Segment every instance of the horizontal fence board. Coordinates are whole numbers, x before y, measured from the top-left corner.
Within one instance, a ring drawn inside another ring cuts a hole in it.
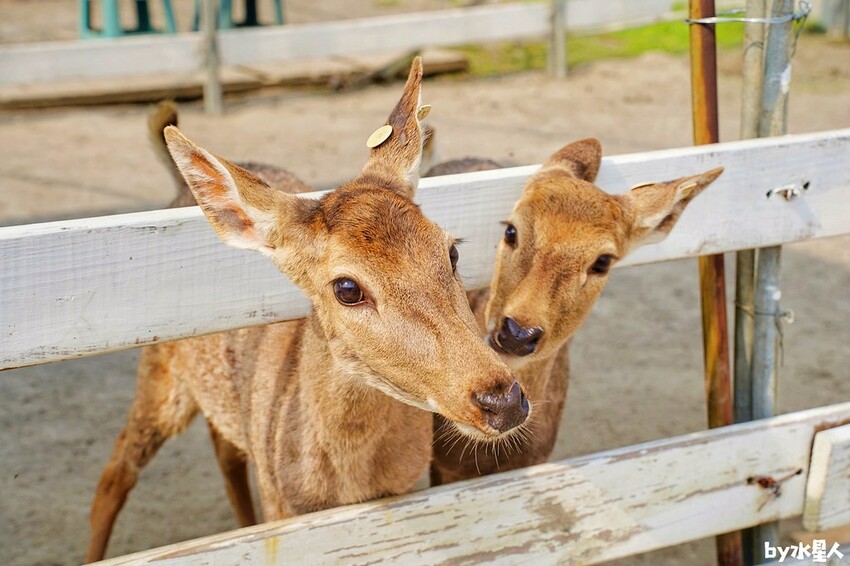
[[[217,239],[197,207],[0,228],[0,369],[36,364],[121,349],[149,343],[305,316],[310,306],[301,293],[260,254],[228,248]],[[837,131],[611,157],[604,160],[597,183],[615,194],[646,180],[664,180],[697,173],[723,164],[727,171],[687,209],[670,236],[664,242],[638,249],[620,265],[633,265],[850,233],[850,129]],[[489,284],[495,250],[503,230],[499,223],[508,216],[527,178],[537,165],[422,180],[417,197],[426,215],[454,234],[464,238],[458,269],[469,288],[480,288]],[[809,180],[809,193],[795,201],[764,197],[769,188]]]
[[[548,34],[551,26],[549,8],[546,3],[517,3],[346,20],[249,29],[223,30],[218,33],[221,65],[240,65],[413,49],[542,37]],[[203,68],[203,41],[201,33],[183,33],[174,35],[158,35],[105,40],[70,41],[0,47],[0,85],[8,85],[60,80],[125,76],[129,74],[190,73]],[[567,30],[576,31],[650,21],[668,13],[671,0],[651,0],[638,3],[628,0],[571,0],[567,5]]]
[[[812,531],[822,531],[850,524],[850,425],[819,432],[816,436],[812,451],[811,471],[807,484],[803,524],[806,529]]]
[[[387,561],[400,564],[477,563],[522,564],[593,564],[800,514],[811,443],[816,430],[850,421],[850,402],[769,419],[677,437],[514,471],[389,499],[330,510],[186,542],[107,561],[110,566],[222,564],[355,563]],[[781,476],[800,469],[804,472],[783,482],[781,496],[772,498],[764,488],[747,481],[751,476]]]
[[[248,29],[222,30],[218,34],[221,65],[251,64],[420,48],[544,36],[549,30],[548,6],[544,4],[508,4],[337,21]],[[52,42],[41,45],[19,45],[0,48],[0,85],[80,78],[89,78],[165,72],[193,72],[203,67],[203,37],[199,32],[182,34],[124,38],[111,41],[78,41]]]

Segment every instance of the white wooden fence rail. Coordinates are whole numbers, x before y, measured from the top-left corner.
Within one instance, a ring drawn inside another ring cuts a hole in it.
[[[223,30],[218,34],[221,65],[249,65],[269,62],[351,55],[483,42],[542,37],[549,33],[551,26],[548,3],[521,3],[479,7],[255,29]],[[203,40],[200,32],[183,34],[123,38],[119,41],[70,41],[0,47],[0,85],[24,84],[35,82],[170,72],[191,72],[203,69]],[[672,0],[570,0],[567,12],[567,29],[571,31],[596,28],[613,23],[643,23],[660,17],[669,12]]]
[[[0,370],[122,349],[148,343],[305,316],[310,306],[302,294],[261,255],[228,248],[216,238],[197,207],[0,228]],[[623,265],[651,262],[850,233],[850,129],[605,158],[597,184],[615,194],[643,181],[672,179],[722,165],[727,171],[691,205],[667,241],[635,251]],[[417,198],[427,215],[449,231],[468,240],[461,248],[460,271],[470,289],[488,285],[495,249],[502,232],[499,222],[507,217],[534,165],[502,170],[422,180]],[[809,192],[794,201],[765,197],[769,189],[809,181]]]
[[[106,561],[109,566],[243,564],[346,564],[387,562],[393,564],[593,564],[801,514],[812,439],[819,430],[850,421],[850,402],[759,421],[657,441],[454,484],[404,496],[335,509],[212,536]],[[779,477],[801,469],[801,473],[783,482],[780,497],[747,480],[755,476]],[[845,472],[841,486],[850,492],[850,479]]]

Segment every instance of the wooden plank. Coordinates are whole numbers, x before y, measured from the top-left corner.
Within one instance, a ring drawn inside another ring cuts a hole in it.
[[[52,82],[0,87],[0,109],[45,108],[61,106],[147,102],[156,102],[166,99],[198,98],[202,95],[204,76],[201,71],[186,73],[174,73],[114,78],[76,79]],[[266,85],[256,74],[241,68],[222,69],[221,78],[224,93],[238,93],[257,89]]]
[[[356,563],[386,561],[399,564],[476,563],[520,564],[592,564],[611,560],[802,513],[804,475],[796,475],[782,483],[782,495],[774,498],[747,478],[768,475],[778,477],[798,469],[807,470],[812,437],[818,428],[850,421],[850,402],[774,418],[662,440],[454,484],[399,497],[325,511],[209,537],[107,561],[110,566],[258,563],[264,564],[307,563]]]
[[[201,97],[204,79],[203,71],[190,72],[89,79],[76,79],[0,87],[0,109],[43,108],[60,106],[140,102],[157,102],[164,99],[192,99]],[[271,86],[303,86],[316,85],[341,87],[367,76],[385,61],[399,57],[401,53],[377,56],[373,55],[317,60],[292,61],[222,68],[220,76],[224,93],[228,94],[245,92]],[[468,59],[463,53],[430,49],[422,52],[426,76],[468,70]]]
[[[0,258],[16,258],[0,263],[0,369],[42,363],[245,326],[301,317],[308,313],[309,303],[263,256],[229,248],[218,241],[197,207],[0,228]],[[605,158],[598,180],[600,186],[617,194],[642,181],[670,179],[724,165],[727,171],[691,205],[666,241],[634,251],[621,265],[631,265],[850,233],[850,129],[831,132],[697,147]],[[507,217],[534,165],[515,168],[422,180],[417,198],[427,215],[453,234],[468,239],[461,248],[460,273],[471,289],[489,284],[496,245],[501,237],[500,221]],[[790,202],[764,196],[769,189],[806,179],[811,187],[805,196]]]
[[[815,437],[811,461],[811,469],[806,488],[806,495],[803,519],[804,528],[811,531],[820,531],[850,525],[850,425],[819,432]]]

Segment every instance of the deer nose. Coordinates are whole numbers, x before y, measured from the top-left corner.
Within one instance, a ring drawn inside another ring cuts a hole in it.
[[[500,432],[505,432],[522,424],[526,419],[529,413],[529,403],[519,384],[515,381],[506,392],[498,393],[475,393],[473,397],[475,402],[482,410],[485,420],[489,426]]]
[[[536,326],[528,328],[523,327],[510,317],[505,317],[496,337],[497,344],[507,353],[519,356],[525,356],[534,352],[543,334],[543,329]]]

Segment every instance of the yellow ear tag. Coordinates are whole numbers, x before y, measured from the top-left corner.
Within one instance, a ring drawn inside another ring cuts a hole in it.
[[[371,148],[375,148],[383,143],[391,136],[393,129],[391,125],[384,125],[379,128],[372,133],[369,137],[367,141],[367,147]]]
[[[431,109],[431,105],[424,105],[419,108],[417,114],[417,119],[420,121],[424,120],[430,113]]]

